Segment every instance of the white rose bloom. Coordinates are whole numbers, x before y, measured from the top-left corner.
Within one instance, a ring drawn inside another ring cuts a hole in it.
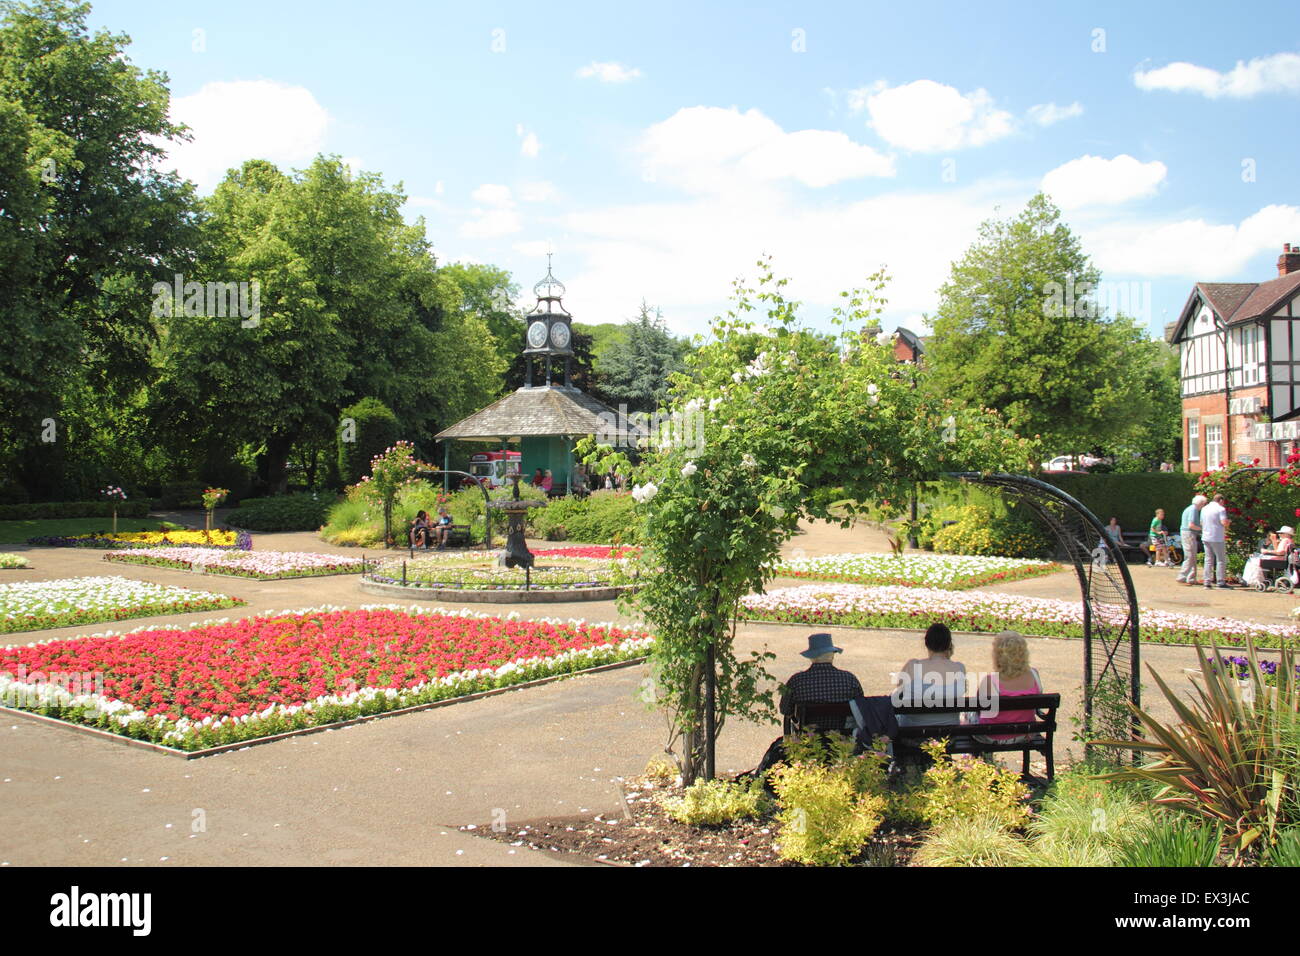
[[[715,411],[718,406],[722,403],[723,399],[720,397],[715,397],[709,401],[708,408],[709,412]]]
[[[745,453],[742,457],[742,466],[751,470],[757,469],[758,465],[757,461],[751,453]]]
[[[682,477],[689,477],[697,472],[698,468],[694,462],[688,462],[681,470]]]
[[[869,395],[876,395],[878,392],[878,386],[874,383],[870,383],[867,387],[867,391]]]
[[[744,372],[737,372],[732,375],[733,381],[738,384],[744,381],[745,376]]]
[[[883,331],[876,336],[876,341],[883,346],[887,346],[891,344],[895,334],[891,332],[883,332]]]

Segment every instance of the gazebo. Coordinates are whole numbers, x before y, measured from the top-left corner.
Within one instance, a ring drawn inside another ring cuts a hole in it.
[[[574,478],[573,444],[582,437],[597,436],[613,445],[632,445],[643,429],[628,422],[626,417],[571,384],[572,358],[572,316],[561,305],[565,287],[553,276],[548,254],[548,274],[533,287],[538,303],[526,317],[525,367],[525,385],[434,436],[444,443],[444,462],[449,463],[450,440],[481,442],[502,448],[517,442],[521,453],[521,473],[526,478],[538,468],[552,471],[553,487],[572,491]],[[544,377],[541,384],[534,384],[535,366],[544,361]],[[555,380],[559,367],[563,370],[560,384]]]

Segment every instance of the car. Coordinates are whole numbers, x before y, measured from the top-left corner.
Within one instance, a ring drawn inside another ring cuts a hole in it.
[[[1071,471],[1082,470],[1080,465],[1073,456],[1061,455],[1041,463],[1042,470],[1046,472],[1067,472]]]

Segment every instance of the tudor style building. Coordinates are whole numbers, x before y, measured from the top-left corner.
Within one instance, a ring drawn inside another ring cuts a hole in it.
[[[1262,465],[1279,465],[1300,441],[1300,245],[1286,244],[1277,262],[1278,277],[1261,283],[1196,283],[1178,319],[1169,329],[1168,340],[1180,348],[1183,409],[1183,468],[1198,473],[1235,461],[1249,464],[1257,457]]]

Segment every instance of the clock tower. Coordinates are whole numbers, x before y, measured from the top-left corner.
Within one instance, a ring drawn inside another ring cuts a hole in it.
[[[534,358],[545,358],[545,386],[552,386],[555,361],[562,358],[564,372],[563,385],[571,388],[572,356],[572,317],[563,307],[561,300],[566,288],[552,275],[551,256],[548,252],[548,270],[546,276],[533,287],[538,303],[526,317],[526,340],[524,354],[526,361],[526,387],[533,387]]]

